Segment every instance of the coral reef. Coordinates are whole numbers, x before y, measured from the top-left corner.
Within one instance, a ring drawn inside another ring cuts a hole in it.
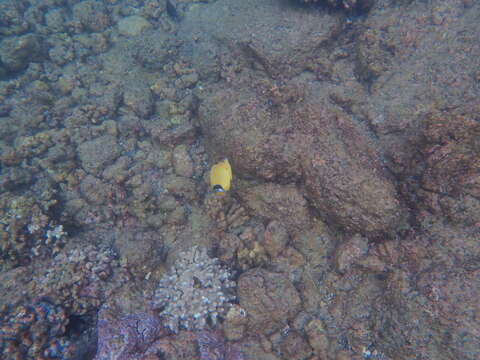
[[[243,174],[272,182],[293,183],[301,180],[310,204],[318,210],[324,220],[343,226],[346,231],[357,232],[374,237],[394,232],[405,223],[404,211],[393,182],[381,161],[381,155],[370,140],[366,131],[349,115],[340,113],[327,103],[320,102],[313,95],[303,94],[295,85],[276,90],[281,94],[292,97],[285,105],[273,106],[270,88],[262,82],[257,82],[250,88],[244,88],[243,80],[233,83],[220,85],[217,92],[204,102],[200,108],[201,127],[209,137],[209,143],[212,153],[223,153],[232,159],[232,166]],[[284,203],[288,201],[299,209],[305,208],[300,214],[307,214],[306,202],[298,189],[291,188],[288,196],[279,192],[278,199],[272,199],[267,194],[265,204],[255,201],[260,209],[272,206],[272,211],[293,219],[289,211],[293,210]],[[243,198],[254,190],[273,193],[280,185],[274,184],[270,186],[261,185],[244,190]],[[245,200],[253,203],[249,198],[259,196],[256,192]],[[229,136],[232,132],[236,133],[235,137]]]
[[[161,334],[161,324],[158,317],[153,314],[143,313],[124,315],[117,309],[106,304],[100,309],[98,317],[98,349],[94,360],[121,359],[138,359],[152,344]],[[123,341],[117,341],[120,337]]]
[[[321,359],[479,359],[479,280],[480,168],[478,84],[480,80],[479,1],[470,0],[221,0],[0,0],[0,305],[0,359],[91,359],[97,350],[97,360],[224,359],[316,360]],[[228,196],[216,197],[207,191],[208,166],[227,156],[236,177]],[[241,271],[235,290],[230,269]]]
[[[219,197],[213,194],[210,194],[206,196],[204,204],[206,211],[210,218],[216,221],[218,228],[225,229],[234,229],[243,226],[250,218],[247,211],[236,199]]]
[[[47,295],[63,305],[70,313],[77,315],[82,315],[97,308],[104,300],[111,288],[115,287],[114,282],[110,281],[114,268],[119,266],[115,253],[111,250],[107,250],[99,249],[91,245],[80,249],[76,249],[58,254],[53,260],[53,266],[43,270],[39,270],[34,277],[34,287],[33,292],[38,292],[43,295]]]
[[[50,208],[56,204],[55,193],[50,190],[42,193],[42,197],[22,196],[17,196],[7,192],[0,195],[0,242],[0,269],[7,269],[13,266],[24,265],[31,261],[33,258],[51,256],[55,256],[65,244],[66,234],[62,225],[58,225],[54,219],[50,216]]]
[[[21,359],[26,360],[67,359],[71,359],[75,351],[75,346],[64,337],[66,327],[69,321],[66,312],[61,306],[55,305],[46,300],[40,300],[30,305],[20,306],[11,311],[5,311],[1,313],[0,330],[0,357],[5,360]]]
[[[99,310],[98,329],[98,342],[97,353],[94,360],[120,359],[125,360],[185,359],[216,360],[220,359],[231,360],[242,360],[243,357],[238,345],[227,341],[221,331],[202,330],[198,331],[182,331],[178,334],[172,335],[163,325],[160,318],[154,313],[150,312],[126,314],[118,307],[107,303]],[[119,337],[123,341],[118,341]]]
[[[91,316],[102,303],[111,296],[112,290],[123,284],[121,278],[112,276],[118,264],[112,251],[99,249],[90,245],[80,249],[64,250],[51,259],[38,260],[26,266],[16,268],[2,274],[1,292],[5,294],[0,300],[1,315],[0,320],[0,348],[4,357],[0,355],[1,359],[83,359],[86,352],[92,351],[91,344],[94,336],[84,329],[91,324]],[[65,329],[71,323],[70,331]],[[15,306],[10,304],[20,304]]]
[[[206,327],[209,322],[213,325],[217,324],[218,317],[224,315],[235,298],[234,289],[236,284],[231,280],[232,274],[228,269],[220,265],[218,259],[209,257],[206,249],[194,246],[190,249],[180,253],[172,268],[160,281],[154,297],[153,306],[161,311],[161,315],[165,317],[167,326],[174,332],[178,332],[180,328],[200,330]]]

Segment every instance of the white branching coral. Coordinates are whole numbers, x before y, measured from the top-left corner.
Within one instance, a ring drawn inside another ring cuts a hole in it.
[[[161,310],[161,315],[167,320],[167,326],[176,333],[181,328],[192,330],[202,329],[209,323],[215,325],[219,316],[223,316],[227,311],[235,297],[235,282],[231,280],[232,273],[219,263],[218,259],[209,257],[206,249],[195,246],[188,250],[179,254],[178,260],[174,264],[172,268],[160,281],[154,297],[154,307]]]

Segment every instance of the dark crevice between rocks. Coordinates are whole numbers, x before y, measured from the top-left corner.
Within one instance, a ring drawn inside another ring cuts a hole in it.
[[[78,223],[72,219],[65,217],[66,212],[65,210],[64,203],[61,199],[57,199],[58,201],[49,208],[47,214],[49,218],[55,220],[57,225],[63,225],[63,230],[67,233],[69,237],[74,237],[83,231],[82,227]]]
[[[375,4],[375,0],[284,0],[282,1],[287,2],[292,6],[305,9],[318,9],[322,11],[329,11],[342,12],[347,14],[351,16],[359,16],[366,15]]]
[[[97,323],[97,318],[96,314],[86,314],[84,315],[70,315],[68,324],[65,331],[65,335],[68,340],[76,344],[76,352],[73,358],[75,360],[87,360],[94,359],[97,349],[97,341],[98,337],[96,325]]]

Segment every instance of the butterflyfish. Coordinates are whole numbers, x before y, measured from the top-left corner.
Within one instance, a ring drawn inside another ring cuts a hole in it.
[[[212,166],[210,173],[210,186],[214,193],[223,193],[227,192],[230,188],[231,183],[232,179],[232,171],[231,166],[227,158],[226,159]]]

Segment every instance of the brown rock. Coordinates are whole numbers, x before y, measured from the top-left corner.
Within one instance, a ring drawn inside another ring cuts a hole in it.
[[[81,163],[84,170],[94,175],[99,171],[103,170],[108,165],[112,163],[117,158],[120,153],[120,149],[115,137],[110,135],[104,135],[89,141],[84,142],[78,146],[78,155]]]
[[[175,195],[183,197],[189,200],[195,199],[196,195],[196,183],[192,180],[186,178],[173,175],[169,175],[164,178],[163,186],[171,193]]]
[[[420,194],[425,206],[438,213],[444,213],[454,224],[463,223],[469,226],[477,224],[480,220],[480,148],[477,143],[480,136],[480,126],[474,118],[480,110],[480,104],[459,109],[448,111],[436,112],[428,117],[423,150],[425,165],[421,183],[422,189],[429,190]]]
[[[445,223],[435,223],[426,228],[422,235],[410,240],[402,240],[401,245],[403,254],[394,270],[389,274],[387,291],[382,295],[388,300],[384,309],[378,309],[376,325],[382,335],[383,349],[387,349],[401,358],[410,358],[420,351],[430,358],[445,360],[454,359],[466,359],[471,360],[479,358],[480,352],[478,345],[479,335],[477,330],[480,326],[477,314],[480,312],[480,307],[477,299],[480,295],[480,274],[476,263],[480,252],[478,244],[478,230],[466,229],[461,226],[453,227]],[[399,332],[398,328],[408,330]]]
[[[80,189],[82,193],[88,202],[95,204],[101,204],[107,202],[109,192],[111,192],[111,187],[100,180],[91,175],[87,175],[82,181],[80,185]]]
[[[252,336],[243,341],[242,342],[242,352],[244,356],[244,360],[279,360],[281,359],[271,352],[271,345],[265,337]]]
[[[393,230],[403,221],[402,217],[403,211],[397,198],[396,190],[388,178],[380,163],[379,156],[366,136],[354,124],[350,118],[339,116],[329,112],[325,107],[314,105],[305,107],[296,114],[300,122],[299,126],[301,135],[297,141],[299,146],[307,144],[302,153],[302,163],[305,173],[305,183],[309,198],[313,205],[332,222],[338,224],[351,231],[374,235]],[[306,140],[309,136],[311,141]]]
[[[155,166],[161,169],[165,169],[171,165],[171,159],[172,155],[171,151],[165,150],[160,150],[152,148],[148,149],[148,153],[147,157],[146,162]]]
[[[301,306],[301,300],[297,291],[286,275],[273,273],[257,268],[243,273],[239,279],[237,289],[240,306],[246,310],[248,317],[248,326],[250,331],[261,332],[265,334],[269,334],[284,327],[289,319],[296,315]]]
[[[359,40],[356,44],[357,68],[357,73],[360,79],[368,82],[374,80],[384,72],[387,70],[390,64],[392,55],[384,38],[382,38],[382,33],[376,29],[367,29],[359,36]]]
[[[186,221],[186,212],[184,206],[180,206],[175,209],[167,216],[166,221],[167,224],[171,224],[180,225],[185,223]]]
[[[191,17],[196,21],[188,21],[184,26],[184,34],[200,33],[207,39],[216,39],[217,43],[225,44],[225,48],[233,48],[236,52],[235,56],[243,58],[251,63],[256,69],[260,69],[266,72],[271,76],[290,76],[300,73],[318,54],[317,50],[339,33],[342,28],[340,17],[334,16],[327,16],[327,12],[305,11],[300,11],[294,6],[290,7],[275,1],[269,1],[259,4],[252,1],[245,1],[227,0],[223,4],[211,3],[212,11],[201,11],[201,9],[192,9]],[[204,56],[200,59],[192,59],[198,62],[199,67],[204,68],[208,65]],[[239,18],[231,19],[231,9],[234,9]],[[210,45],[207,49],[211,52],[214,46]],[[217,15],[212,19],[211,12]]]
[[[196,132],[194,127],[188,122],[187,122],[171,128],[170,128],[162,124],[159,124],[152,127],[150,131],[152,137],[159,145],[166,146],[174,146],[183,143],[190,144],[195,140]]]
[[[368,137],[349,116],[336,114],[328,105],[322,105],[315,99],[302,102],[302,91],[292,85],[281,90],[273,84],[250,83],[239,88],[221,89],[205,102],[205,106],[200,109],[202,127],[207,136],[209,148],[212,155],[220,152],[228,156],[238,174],[279,182],[295,182],[302,178],[311,204],[328,220],[343,227],[349,231],[375,235],[394,231],[403,220],[403,209],[397,199],[396,190],[383,167],[379,155]],[[270,197],[289,189],[287,185],[280,191],[280,185],[260,185],[238,193],[250,202],[250,207],[259,210],[259,199],[268,204]],[[271,204],[268,212],[275,213],[285,205],[287,196],[283,196],[283,204]],[[268,104],[277,98],[282,99],[275,108]],[[294,213],[288,213],[291,204],[285,211],[290,220]],[[289,228],[286,219],[279,219]],[[282,92],[289,95],[283,100]],[[296,190],[290,190],[290,196]]]
[[[209,151],[212,157],[217,154],[222,154],[229,159],[235,172],[243,177],[251,176],[271,181],[275,179],[294,180],[300,176],[300,165],[295,147],[286,145],[288,141],[288,132],[292,127],[289,113],[285,110],[280,108],[278,112],[272,112],[264,98],[257,93],[265,90],[263,84],[250,83],[248,87],[244,85],[218,89],[217,93],[207,99],[200,107],[200,120],[203,132],[205,133]]]
[[[153,342],[152,346],[150,347],[149,352],[161,354],[161,356],[167,359],[172,359],[185,360],[194,359],[198,358],[198,345],[197,338],[193,332],[183,331],[176,336],[172,337],[166,337],[157,341]]]
[[[283,225],[277,221],[271,221],[267,226],[265,230],[263,246],[271,257],[277,257],[280,253],[285,247],[288,241],[289,237],[287,231]]]
[[[305,329],[310,345],[314,348],[314,353],[322,359],[327,357],[329,342],[324,326],[323,322],[319,319],[313,319],[306,325]]]
[[[44,41],[42,37],[29,33],[31,34],[13,37],[3,37],[4,40],[0,42],[0,60],[7,70],[13,73],[25,69],[30,62],[42,60],[44,53]]]
[[[163,244],[159,236],[155,232],[125,231],[115,232],[115,247],[119,253],[119,257],[127,264],[131,272],[135,275],[144,277],[148,271],[159,264],[160,260],[157,256],[161,249]]]
[[[92,0],[87,0],[77,3],[73,8],[73,15],[76,21],[80,23],[84,26],[86,30],[96,32],[104,30],[110,23],[110,18],[108,14],[109,12],[105,5],[101,2]]]
[[[364,258],[368,253],[368,240],[357,234],[351,238],[346,241],[341,243],[337,248],[335,252],[335,262],[336,270],[341,273],[345,273],[354,264],[358,263],[359,259]]]
[[[126,156],[121,156],[111,165],[106,167],[103,172],[102,175],[104,179],[112,181],[116,183],[120,183],[124,182],[127,178],[129,174],[129,167],[131,160]]]
[[[301,335],[298,331],[290,330],[287,335],[283,337],[279,345],[279,349],[281,354],[284,359],[295,360],[304,360],[308,358],[312,353],[312,349],[308,343]]]
[[[279,185],[271,183],[260,185],[252,186],[245,188],[238,192],[240,196],[248,208],[252,209],[256,215],[266,218],[276,220],[284,224],[289,230],[296,231],[303,231],[307,229],[311,226],[311,219],[308,208],[307,202],[296,187],[287,185]]]
[[[135,86],[127,86],[124,91],[123,98],[124,104],[128,107],[137,115],[141,118],[148,118],[152,114],[153,108],[153,99],[151,91],[146,84],[136,83]]]
[[[346,350],[342,350],[337,353],[335,357],[335,360],[355,360],[358,358],[353,358],[353,356],[350,352]]]
[[[179,145],[174,148],[172,156],[172,161],[175,173],[178,175],[183,176],[188,178],[193,176],[194,172],[194,165],[185,145]]]
[[[308,232],[297,235],[292,238],[292,245],[302,253],[306,259],[307,262],[313,267],[317,269],[329,269],[331,265],[331,258],[333,254],[335,246],[337,242],[335,238],[330,233],[326,225],[320,221],[316,221],[313,228]]]
[[[242,247],[242,243],[238,236],[234,234],[230,233],[224,233],[221,237],[218,246],[219,259],[227,263],[229,263],[235,259],[238,249]]]
[[[223,328],[224,334],[227,339],[231,341],[237,341],[243,338],[246,328],[248,322],[247,315],[246,311],[239,306],[235,304],[229,310],[226,316],[223,324]]]

